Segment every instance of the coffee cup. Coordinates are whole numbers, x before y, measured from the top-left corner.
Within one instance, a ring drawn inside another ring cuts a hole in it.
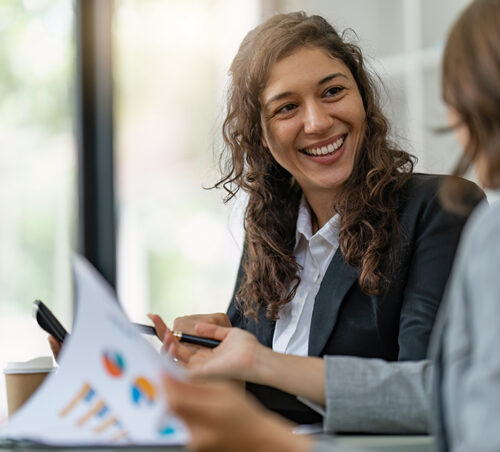
[[[6,382],[8,415],[10,416],[23,405],[26,400],[33,394],[48,374],[55,369],[53,363],[52,357],[48,356],[35,358],[24,362],[8,362],[4,371]]]

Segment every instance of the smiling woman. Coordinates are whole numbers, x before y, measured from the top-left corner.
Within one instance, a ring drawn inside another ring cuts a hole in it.
[[[327,399],[332,400],[328,429],[345,430],[426,431],[426,410],[417,421],[401,416],[387,423],[378,419],[358,422],[371,400],[367,397],[360,398],[351,361],[335,356],[325,375],[324,355],[344,355],[393,361],[423,360],[426,356],[428,341],[465,218],[445,212],[436,197],[441,177],[413,173],[413,157],[388,140],[389,125],[379,106],[376,86],[364,65],[361,49],[344,40],[324,18],[300,13],[276,15],[246,35],[230,68],[231,82],[223,131],[228,163],[218,184],[227,190],[229,200],[240,188],[249,194],[245,215],[246,237],[236,287],[227,317],[210,315],[182,318],[174,322],[174,329],[218,338],[223,344],[210,351],[189,352],[167,334],[167,343],[198,374],[247,380],[247,387],[268,407],[300,423],[317,421],[321,418],[289,395],[269,386],[325,404],[327,380],[333,382]],[[373,384],[379,394],[388,383],[374,373]],[[203,321],[247,330],[206,327],[193,324]]]
[[[382,268],[382,257],[397,233],[396,202],[394,196],[409,179],[413,168],[412,157],[387,140],[389,125],[379,106],[376,86],[365,69],[362,54],[357,46],[343,41],[334,29],[320,16],[308,17],[300,13],[275,16],[248,34],[240,47],[231,67],[233,86],[230,96],[224,134],[232,165],[220,182],[227,188],[232,183],[250,194],[246,218],[247,245],[249,253],[260,258],[243,260],[243,266],[252,261],[253,270],[245,269],[246,279],[239,288],[238,297],[248,315],[256,314],[259,303],[264,303],[270,318],[277,319],[280,308],[292,300],[299,283],[298,265],[292,254],[295,246],[298,206],[304,194],[313,234],[323,227],[337,212],[342,219],[338,236],[338,242],[348,264],[358,269],[361,288],[368,293],[379,293],[387,279]],[[337,151],[321,157],[306,154],[323,153],[321,148],[340,144],[341,138],[346,140]]]
[[[290,55],[277,62],[272,69],[266,86],[261,95],[263,136],[263,144],[269,150],[276,161],[292,175],[300,186],[312,210],[317,214],[314,232],[322,227],[336,212],[332,201],[352,172],[355,159],[360,149],[365,128],[366,115],[362,99],[355,81],[349,69],[341,60],[331,57],[322,49],[305,47],[301,47]]]

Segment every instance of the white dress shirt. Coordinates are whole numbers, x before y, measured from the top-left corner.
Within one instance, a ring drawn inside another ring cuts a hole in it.
[[[278,352],[303,356],[307,356],[310,329],[313,309],[316,296],[325,273],[339,245],[340,216],[336,214],[318,231],[313,236],[310,208],[306,200],[302,197],[298,214],[296,232],[296,240],[294,255],[300,267],[298,274],[301,280],[297,288],[295,296],[292,301],[281,308],[279,312],[279,318],[276,323],[273,339],[273,350]]]

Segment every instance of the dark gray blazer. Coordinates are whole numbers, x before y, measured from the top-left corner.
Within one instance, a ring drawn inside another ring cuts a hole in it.
[[[444,211],[437,197],[441,176],[414,174],[400,193],[397,202],[400,222],[399,229],[399,240],[385,264],[390,281],[387,290],[381,295],[368,295],[362,292],[357,279],[357,272],[346,263],[339,248],[326,272],[315,300],[309,339],[309,356],[342,355],[371,358],[378,358],[388,361],[420,360],[426,357],[430,334],[449,274],[465,218]],[[248,384],[248,388],[264,405],[299,423],[316,422],[322,419],[290,395],[265,386]],[[233,299],[227,312],[233,325],[253,332],[262,344],[271,347],[275,324],[260,311],[258,322],[243,317]],[[471,192],[478,192],[477,187],[470,182]]]

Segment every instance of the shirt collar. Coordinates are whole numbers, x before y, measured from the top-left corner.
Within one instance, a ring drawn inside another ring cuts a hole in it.
[[[296,235],[295,246],[296,248],[302,237],[308,241],[313,237],[312,230],[312,220],[310,207],[303,194],[300,202],[296,226]],[[340,228],[340,217],[337,212],[321,229],[314,234],[314,236],[321,236],[333,246],[338,246],[338,239]]]
[[[299,206],[298,214],[296,226],[296,245],[302,236],[308,240],[312,237],[312,226],[310,208],[304,196],[302,194],[301,200]]]

